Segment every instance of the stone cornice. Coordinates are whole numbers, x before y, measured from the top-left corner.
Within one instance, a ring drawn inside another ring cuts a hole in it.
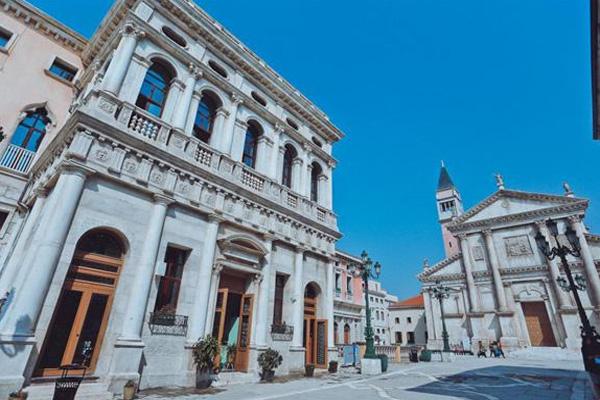
[[[290,110],[316,129],[314,129],[329,140],[334,141],[341,139],[344,135],[334,124],[330,122],[328,117],[295,88],[280,76],[255,54],[199,7],[191,2],[180,0],[146,0],[147,3],[166,13],[173,15],[187,30],[192,37],[200,38],[212,52],[234,65],[251,80],[263,89],[269,92],[269,96],[282,102]],[[113,35],[115,30],[122,22],[136,3],[136,0],[124,0],[114,5],[102,22],[84,54],[83,60],[84,64],[89,65]]]
[[[84,37],[32,5],[22,0],[0,0],[0,8],[5,13],[31,27],[38,32],[67,49],[74,52],[79,55],[83,53],[88,43]]]

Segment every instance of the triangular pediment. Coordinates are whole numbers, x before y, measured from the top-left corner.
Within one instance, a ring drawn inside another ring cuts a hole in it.
[[[417,278],[422,281],[430,281],[434,280],[438,277],[442,278],[443,277],[454,276],[458,275],[462,273],[462,265],[460,261],[461,255],[460,253],[445,259],[436,264],[429,268],[426,268],[424,271],[417,275]]]
[[[570,204],[585,202],[586,200],[578,198],[562,196],[533,193],[504,190],[500,190],[481,202],[453,221],[452,225],[456,226],[462,224],[504,217],[511,215],[529,213],[535,212],[539,210],[549,209]]]

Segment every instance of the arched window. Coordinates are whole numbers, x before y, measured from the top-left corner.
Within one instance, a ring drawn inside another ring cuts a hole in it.
[[[314,162],[312,165],[311,174],[311,200],[317,202],[319,199],[319,178],[322,173],[322,169],[318,163]]]
[[[154,62],[147,72],[135,105],[158,117],[162,114],[168,93],[169,86],[174,76],[174,74],[168,66],[161,62]]]
[[[262,132],[262,128],[254,121],[249,121],[248,126],[245,137],[242,159],[242,162],[248,166],[254,168],[256,163],[257,149],[258,139]]]
[[[350,326],[347,324],[345,324],[344,327],[344,344],[350,344]]]
[[[206,143],[209,143],[212,132],[216,114],[219,104],[213,95],[203,93],[202,97],[199,104],[194,123],[193,132],[194,136]]]
[[[297,157],[297,153],[295,149],[292,145],[288,144],[285,147],[284,158],[283,156],[282,177],[282,184],[290,188],[292,187],[292,178],[293,160]]]
[[[46,109],[42,107],[27,112],[24,119],[20,122],[11,139],[11,144],[15,145],[33,152],[36,152],[46,132],[46,127],[50,120]]]
[[[85,234],[79,241],[77,245],[77,249],[83,252],[96,254],[116,258],[122,258],[124,251],[121,241],[110,232],[102,230],[94,230]]]

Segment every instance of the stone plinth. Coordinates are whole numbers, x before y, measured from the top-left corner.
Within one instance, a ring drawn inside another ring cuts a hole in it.
[[[378,375],[382,374],[381,361],[380,359],[369,359],[363,358],[361,361],[361,374],[364,375]]]

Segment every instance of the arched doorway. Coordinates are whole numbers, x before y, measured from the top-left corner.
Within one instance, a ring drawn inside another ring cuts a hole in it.
[[[318,368],[327,368],[327,320],[318,318],[318,310],[319,298],[321,291],[316,283],[310,283],[305,287],[304,300],[304,339],[303,343],[305,350],[305,364],[313,364]]]
[[[347,324],[345,324],[344,327],[344,344],[350,344],[351,339],[350,338],[351,334],[350,333],[350,326]]]
[[[124,248],[122,241],[109,231],[99,229],[88,232],[79,240],[48,331],[38,362],[35,375],[40,376],[56,375],[60,373],[59,366],[69,364],[83,364],[93,371],[97,361],[111,308],[114,293],[123,262]]]

